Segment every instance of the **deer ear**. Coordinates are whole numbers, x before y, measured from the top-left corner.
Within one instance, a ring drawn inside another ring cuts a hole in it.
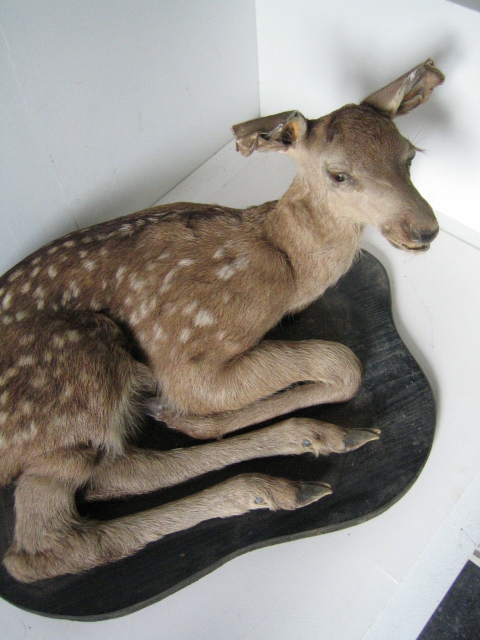
[[[297,144],[297,142],[305,136],[307,131],[307,120],[297,111],[290,111],[249,121],[232,126],[236,141],[237,150],[244,156],[248,156],[256,150],[263,151],[286,151]]]
[[[444,82],[444,76],[434,65],[433,61],[429,59],[385,87],[367,97],[361,104],[368,105],[392,118],[398,115],[406,114],[419,105],[427,102],[434,88]]]

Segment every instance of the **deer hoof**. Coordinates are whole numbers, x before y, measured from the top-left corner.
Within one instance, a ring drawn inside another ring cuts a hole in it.
[[[372,441],[378,440],[380,437],[380,433],[381,433],[379,429],[351,429],[346,433],[345,440],[345,451],[347,452],[355,450],[359,448],[365,444]]]
[[[300,482],[298,491],[295,502],[295,507],[298,508],[306,506],[313,503],[326,496],[332,494],[332,490],[329,484],[319,482],[315,482]]]

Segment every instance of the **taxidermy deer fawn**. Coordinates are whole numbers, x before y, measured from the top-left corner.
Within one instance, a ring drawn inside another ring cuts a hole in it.
[[[224,434],[309,405],[347,401],[358,391],[362,367],[354,354],[341,344],[317,340],[293,342],[262,339],[283,316],[305,308],[343,275],[356,259],[363,227],[373,223],[394,246],[413,251],[426,250],[439,231],[432,209],[412,185],[408,172],[416,148],[400,134],[391,119],[424,103],[444,78],[430,59],[356,105],[351,104],[317,120],[307,120],[297,110],[254,120],[233,127],[239,151],[247,156],[255,150],[287,152],[299,162],[299,173],[281,200],[241,210],[187,203],[157,207],[79,231],[53,242],[29,256],[0,279],[0,486],[15,481],[15,536],[3,562],[12,577],[25,582],[84,570],[130,555],[156,539],[210,518],[235,516],[252,509],[294,509],[311,503],[332,492],[328,485],[249,474],[240,475],[194,495],[139,514],[101,522],[81,519],[74,505],[78,489],[91,501],[158,490],[239,461],[266,456],[310,453],[326,455],[351,451],[380,436],[376,430],[345,429],[307,418],[289,418],[273,426],[222,440]],[[217,439],[194,447],[159,452],[134,447],[132,437],[146,413],[198,439]]]

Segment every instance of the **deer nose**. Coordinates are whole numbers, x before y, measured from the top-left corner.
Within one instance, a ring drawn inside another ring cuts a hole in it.
[[[431,227],[427,229],[416,228],[412,226],[411,229],[411,234],[412,238],[422,243],[427,244],[431,243],[439,233],[439,226],[437,225],[433,228]]]

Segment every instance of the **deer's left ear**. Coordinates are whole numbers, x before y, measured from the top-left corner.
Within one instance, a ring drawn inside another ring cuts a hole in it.
[[[386,115],[392,118],[398,115],[407,114],[417,106],[426,102],[429,98],[434,88],[444,82],[444,75],[435,67],[433,61],[430,59],[419,65],[385,87],[367,97],[361,104],[369,105]]]
[[[263,151],[286,151],[294,145],[307,134],[307,121],[302,114],[297,111],[290,111],[245,122],[232,127],[236,140],[237,148],[244,156],[248,156],[256,150]]]

